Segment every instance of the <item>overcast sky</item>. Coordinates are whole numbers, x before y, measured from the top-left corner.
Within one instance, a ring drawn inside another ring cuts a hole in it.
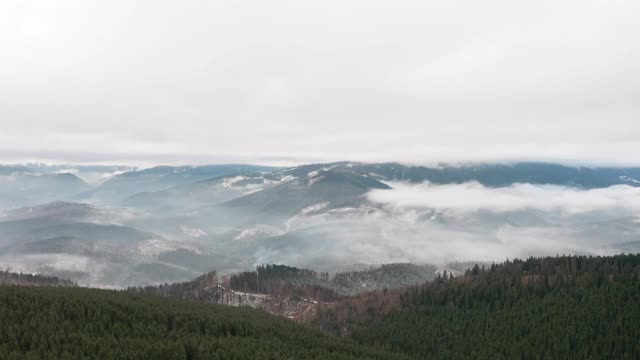
[[[419,0],[227,1],[0,0],[0,162],[40,160],[69,162],[184,163],[232,162],[283,163],[341,160],[432,162],[539,160],[593,164],[640,164],[640,1],[539,0],[535,1],[493,0]]]

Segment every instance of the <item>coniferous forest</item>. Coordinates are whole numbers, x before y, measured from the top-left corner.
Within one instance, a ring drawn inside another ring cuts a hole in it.
[[[123,292],[78,288],[26,287],[0,287],[0,359],[249,359],[404,359],[403,355],[395,355],[358,346],[344,339],[339,339],[299,325],[289,320],[272,316],[256,310],[178,301],[159,297],[133,295]]]
[[[386,316],[376,317],[376,308],[369,308],[369,321],[356,321],[350,336],[360,343],[409,354],[417,358],[460,359],[640,359],[640,255],[621,255],[612,257],[567,257],[531,258],[525,261],[513,261],[483,269],[477,266],[457,279],[446,275],[433,282],[415,287],[401,294],[400,307]]]
[[[485,267],[475,266],[457,278],[445,272],[434,281],[407,288],[377,291],[320,303],[314,319],[306,326],[253,309],[207,304],[133,292],[90,289],[75,287],[34,287],[0,286],[0,359],[337,359],[640,359],[640,255],[620,255],[610,257],[562,256],[509,261]]]

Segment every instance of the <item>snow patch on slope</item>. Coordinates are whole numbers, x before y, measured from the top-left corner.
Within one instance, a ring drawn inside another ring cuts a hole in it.
[[[250,228],[252,229],[247,229],[242,231],[239,235],[234,238],[234,240],[242,240],[249,239],[254,237],[261,232],[260,231],[260,230],[256,228]]]
[[[191,237],[198,238],[207,235],[206,232],[201,229],[197,228],[191,228],[180,224],[180,228],[183,233]]]
[[[153,257],[157,256],[159,254],[164,252],[177,250],[177,248],[171,245],[165,241],[158,239],[151,239],[142,243],[138,248],[139,252],[144,256]]]
[[[327,207],[329,203],[330,202],[324,202],[316,204],[304,208],[299,212],[303,215],[304,215],[321,210]]]
[[[628,176],[619,176],[620,180],[627,182],[636,183],[636,184],[640,184],[640,181],[636,179],[632,178]]]
[[[291,175],[287,175],[277,180],[273,180],[265,179],[263,180],[265,184],[269,185],[273,185],[283,183],[289,182],[293,180],[297,179],[297,177]]]
[[[266,237],[276,235],[280,235],[283,233],[281,229],[276,228],[272,226],[264,225],[260,225],[254,228],[245,229],[233,239],[236,240],[245,240],[252,239],[260,237]]]
[[[246,179],[246,177],[242,176],[234,176],[236,177],[225,178],[222,183],[222,186],[225,188],[232,188],[233,184]]]

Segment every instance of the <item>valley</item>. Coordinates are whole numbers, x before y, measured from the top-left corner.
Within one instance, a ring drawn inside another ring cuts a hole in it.
[[[84,286],[118,288],[186,281],[214,270],[224,275],[249,270],[263,264],[282,264],[335,274],[395,263],[407,263],[444,269],[454,262],[491,263],[507,258],[561,254],[605,255],[640,251],[640,220],[635,200],[640,194],[635,179],[640,177],[636,168],[576,168],[537,163],[505,165],[444,166],[433,168],[395,164],[373,164],[343,162],[283,168],[273,168],[245,165],[174,167],[167,166],[110,174],[119,167],[104,169],[107,180],[75,190],[48,185],[52,202],[32,205],[30,196],[20,199],[20,207],[8,207],[0,212],[0,267],[20,272],[66,277]],[[45,183],[53,181],[41,166],[38,175],[17,167],[3,177],[32,176]],[[31,197],[40,193],[34,188]]]

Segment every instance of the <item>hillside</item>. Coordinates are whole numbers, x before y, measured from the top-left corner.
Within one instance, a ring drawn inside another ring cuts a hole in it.
[[[640,291],[640,255],[620,255],[612,257],[587,257],[583,256],[532,258],[525,261],[516,260],[482,269],[477,266],[460,277],[444,276],[435,281],[400,291],[388,291],[369,293],[337,303],[324,305],[318,312],[316,324],[327,331],[349,335],[360,344],[378,345],[387,350],[403,352],[418,358],[476,359],[537,359],[541,358],[564,359],[596,359],[603,358],[632,359],[640,357],[640,307],[637,302]]]
[[[67,173],[53,174],[33,174],[13,173],[9,175],[0,175],[0,210],[33,205],[45,202],[49,202],[57,200],[69,200],[77,195],[90,189],[90,185],[85,182],[74,174]]]
[[[214,271],[201,276],[192,281],[154,286],[127,288],[131,293],[163,296],[177,299],[234,306],[247,306],[263,310],[271,314],[286,317],[304,323],[312,321],[321,305],[333,303],[352,295],[377,289],[398,288],[417,284],[435,278],[435,268],[428,265],[421,266],[410,264],[387,264],[369,270],[339,273],[332,277],[327,273],[319,273],[306,269],[300,269],[284,265],[267,265],[257,266],[256,271],[239,273],[221,277]]]
[[[133,288],[126,292],[72,288],[0,286],[0,318],[4,319],[0,333],[0,359],[76,358],[85,355],[102,359],[146,358],[151,359],[228,359],[400,359],[404,356],[419,359],[536,359],[540,358],[587,359],[611,358],[634,359],[640,357],[640,307],[636,301],[640,290],[640,255],[619,255],[611,257],[565,256],[516,260],[484,267],[475,266],[456,278],[444,270],[436,280],[415,286],[362,293],[355,296],[340,296],[325,286],[336,280],[325,274],[279,265],[270,265],[226,279],[219,279],[214,272],[187,283],[145,288]],[[347,279],[389,279],[389,273],[415,274],[415,267],[394,264],[364,272],[344,273]],[[348,338],[342,340],[248,307],[256,307]]]
[[[142,192],[161,191],[172,187],[227,175],[258,172],[263,171],[270,171],[275,168],[270,167],[247,165],[206,165],[204,166],[158,166],[146,169],[130,171],[114,176],[96,188],[83,195],[82,200],[103,204],[113,204],[130,196]]]
[[[320,204],[324,204],[321,208],[325,206],[336,207],[352,206],[363,201],[359,198],[372,189],[390,189],[389,186],[370,177],[356,174],[348,169],[338,169],[331,167],[312,171],[301,177],[296,177],[291,181],[285,182],[264,190],[256,192],[228,201],[225,205],[236,211],[241,210],[250,214],[257,213],[263,216],[292,216],[301,211],[305,212],[314,210],[308,207]],[[297,170],[289,173],[298,174]]]
[[[0,317],[3,321],[0,330],[0,359],[61,359],[84,358],[107,359],[341,359],[404,359],[404,357],[367,348],[314,331],[289,321],[246,308],[232,308],[213,305],[189,303],[157,297],[136,296],[122,292],[77,288],[0,287]]]
[[[273,294],[288,286],[300,289],[306,286],[323,288],[340,295],[347,296],[369,291],[376,290],[400,288],[418,284],[435,279],[437,268],[431,265],[397,264],[384,264],[366,270],[336,273],[332,278],[328,273],[317,273],[310,270],[297,268],[284,265],[265,265],[257,267],[256,272],[245,272],[232,275],[229,282],[230,287],[237,290]]]
[[[94,286],[117,287],[130,285],[151,284],[189,280],[211,269],[212,259],[208,254],[199,253],[197,248],[191,243],[173,241],[153,232],[141,230],[124,224],[126,218],[136,218],[129,210],[100,208],[92,205],[57,201],[52,203],[8,211],[0,213],[0,268],[9,267],[24,273],[37,273],[67,278],[83,286]]]

